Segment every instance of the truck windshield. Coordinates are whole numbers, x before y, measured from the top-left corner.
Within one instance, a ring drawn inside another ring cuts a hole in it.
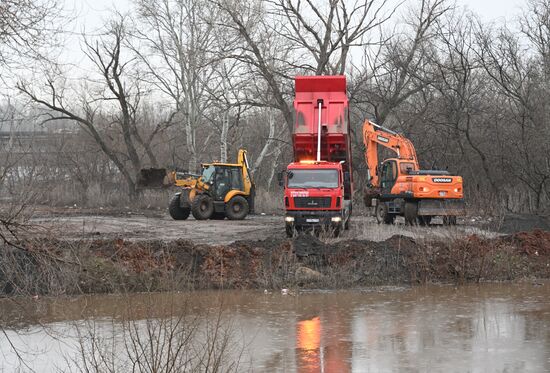
[[[339,184],[338,170],[324,169],[292,169],[288,175],[288,188],[337,188]]]

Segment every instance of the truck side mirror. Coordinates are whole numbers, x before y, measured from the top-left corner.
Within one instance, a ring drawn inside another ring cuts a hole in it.
[[[347,172],[344,172],[344,185],[346,185],[350,184],[351,180],[350,178],[350,174],[347,170]]]
[[[350,199],[351,197],[352,190],[351,181],[351,175],[349,171],[345,171],[347,172],[344,172],[344,183],[343,187],[344,191],[344,199]]]
[[[285,171],[283,170],[284,171],[279,171],[277,174],[278,185],[281,187],[285,186],[284,185],[284,175]]]

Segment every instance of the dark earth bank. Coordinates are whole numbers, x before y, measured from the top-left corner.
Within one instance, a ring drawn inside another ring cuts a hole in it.
[[[462,283],[486,281],[518,281],[550,278],[550,232],[537,229],[490,239],[473,235],[446,241],[442,240],[414,239],[402,236],[394,236],[384,241],[349,240],[326,244],[310,234],[291,239],[269,237],[263,240],[238,241],[227,245],[204,245],[185,240],[126,241],[122,239],[64,240],[35,238],[10,244],[4,243],[0,251],[0,295],[69,295],[73,294],[232,288],[247,289],[319,288],[333,289],[381,285],[411,285],[431,282],[444,283]]]

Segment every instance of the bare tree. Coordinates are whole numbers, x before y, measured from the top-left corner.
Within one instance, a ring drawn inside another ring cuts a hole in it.
[[[490,29],[480,30],[477,35],[480,48],[480,55],[485,71],[494,83],[499,95],[500,111],[505,114],[506,122],[499,123],[498,130],[502,134],[504,149],[502,153],[502,164],[506,171],[514,176],[528,190],[529,196],[533,196],[533,200],[527,202],[523,209],[541,211],[550,199],[550,159],[548,155],[550,150],[547,139],[550,134],[548,119],[549,106],[545,99],[549,92],[548,79],[548,51],[546,46],[548,33],[548,20],[547,16],[550,12],[550,4],[546,1],[531,1],[520,23],[524,39],[505,25],[495,32]],[[527,49],[537,53],[526,53]]]
[[[3,0],[0,4],[0,66],[11,66],[23,56],[39,56],[42,54],[41,50],[45,46],[49,46],[53,44],[55,40],[55,36],[59,34],[61,30],[60,23],[57,22],[61,12],[61,7],[57,0]]]
[[[136,0],[138,26],[134,34],[141,44],[134,46],[134,50],[147,72],[146,78],[161,92],[171,100],[176,112],[174,120],[182,123],[185,135],[185,142],[188,155],[188,170],[194,170],[198,163],[198,156],[202,148],[201,144],[197,144],[197,133],[205,123],[204,113],[210,104],[210,97],[208,93],[208,85],[214,74],[213,64],[217,59],[214,29],[216,13],[207,0],[156,0],[152,1]]]
[[[400,33],[394,33],[389,36],[381,35],[380,47],[369,53],[365,53],[366,59],[359,80],[355,85],[353,93],[354,102],[361,105],[367,104],[367,110],[372,113],[379,124],[384,123],[390,114],[410,97],[424,90],[433,78],[431,69],[426,63],[426,59],[433,52],[429,49],[434,36],[436,21],[451,8],[447,0],[422,0],[418,8],[411,8],[405,22],[405,29]]]
[[[135,197],[136,193],[135,176],[143,164],[138,147],[146,144],[138,130],[136,117],[140,103],[143,97],[142,81],[131,77],[127,72],[131,59],[126,59],[123,49],[123,44],[126,36],[124,17],[110,23],[104,36],[95,41],[85,40],[86,48],[85,52],[89,59],[95,66],[100,77],[98,81],[90,80],[80,93],[64,84],[64,77],[56,71],[48,77],[46,87],[43,91],[39,91],[27,81],[20,81],[16,87],[33,102],[49,110],[46,114],[46,121],[57,120],[66,120],[78,125],[95,140],[105,155],[114,163],[128,185],[129,197]],[[155,163],[155,157],[150,149],[145,149],[151,162]],[[123,147],[115,140],[115,136],[121,136]]]
[[[299,67],[310,71],[316,75],[333,74],[344,74],[348,65],[349,55],[351,48],[367,45],[373,40],[369,34],[372,30],[376,30],[390,18],[397,8],[390,8],[385,0],[367,0],[351,2],[340,0],[323,1],[305,0],[276,0],[270,2],[274,8],[272,12],[278,15],[282,25],[281,34],[294,45],[302,50],[307,59]]]
[[[293,52],[295,48],[282,35],[282,25],[269,18],[267,10],[262,2],[256,0],[248,2],[240,1],[220,0],[215,3],[227,18],[223,25],[228,31],[240,36],[242,43],[238,50],[231,56],[249,65],[249,73],[252,77],[262,79],[254,81],[256,95],[250,98],[250,105],[264,107],[273,107],[281,111],[288,130],[291,132],[293,127],[293,116],[290,104],[291,78],[297,71],[295,67],[299,64]]]
[[[246,103],[246,92],[250,83],[250,79],[243,69],[242,63],[236,60],[226,59],[222,59],[216,64],[212,82],[208,89],[212,103],[211,107],[205,115],[213,128],[219,133],[220,155],[220,162],[227,162],[230,139],[235,141],[235,136],[231,135],[235,133],[236,128],[240,126],[242,119],[250,109],[252,107]],[[235,146],[244,146],[242,143]]]

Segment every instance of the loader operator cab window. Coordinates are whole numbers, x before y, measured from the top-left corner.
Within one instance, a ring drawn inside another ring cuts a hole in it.
[[[203,183],[209,183],[214,181],[213,178],[216,169],[214,166],[210,165],[205,165],[202,172]]]
[[[231,180],[230,185],[231,185],[231,189],[244,190],[243,180],[242,173],[242,168],[232,167],[228,170],[230,171],[230,176]]]
[[[217,167],[215,175],[215,183],[216,189],[215,191],[216,199],[223,199],[223,198],[231,188],[230,187],[230,182],[229,169],[224,167]]]
[[[241,170],[239,167],[217,166],[216,169],[214,180],[215,189],[213,193],[216,200],[223,200],[228,192],[232,190],[244,190],[243,182],[241,174]]]

